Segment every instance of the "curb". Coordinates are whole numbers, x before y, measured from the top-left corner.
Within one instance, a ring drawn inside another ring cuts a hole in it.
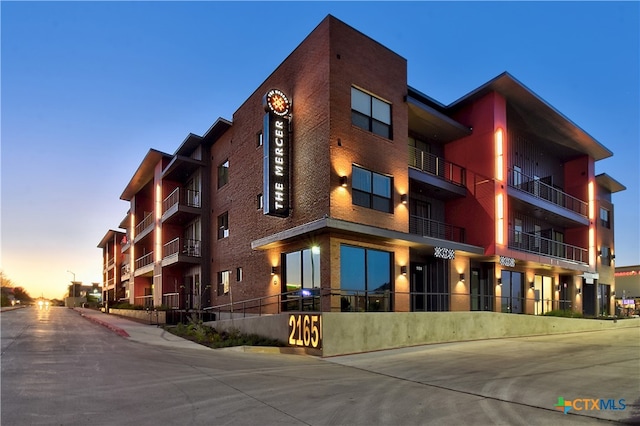
[[[87,319],[105,327],[113,331],[117,334],[123,337],[130,337],[130,336],[125,330],[121,328],[95,318],[91,316],[88,316],[80,312],[76,311],[77,312],[83,317]]]

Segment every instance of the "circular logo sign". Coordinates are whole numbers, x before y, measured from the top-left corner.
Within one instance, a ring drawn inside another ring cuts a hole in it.
[[[279,116],[284,116],[289,114],[291,108],[291,104],[289,100],[285,94],[281,91],[277,89],[271,89],[265,96],[264,102],[265,104],[265,109],[272,111],[275,114]]]

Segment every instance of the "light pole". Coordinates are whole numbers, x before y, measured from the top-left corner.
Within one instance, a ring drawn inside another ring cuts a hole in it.
[[[75,287],[76,275],[74,272],[67,270],[67,272],[73,275],[73,281],[71,282],[72,286],[73,298],[73,307],[75,307]]]

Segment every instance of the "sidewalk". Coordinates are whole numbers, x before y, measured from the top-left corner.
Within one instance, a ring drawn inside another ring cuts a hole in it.
[[[155,325],[148,325],[117,316],[118,315],[108,314],[91,309],[81,308],[72,308],[85,318],[96,323],[108,328],[121,336],[131,340],[142,343],[160,346],[188,349],[210,350],[210,348],[190,341],[174,335]]]

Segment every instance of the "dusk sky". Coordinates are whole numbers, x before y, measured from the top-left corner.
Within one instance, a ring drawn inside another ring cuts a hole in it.
[[[613,152],[614,156],[596,163],[596,174],[606,173],[628,188],[613,195],[617,266],[640,265],[640,81],[640,2],[469,2],[1,2],[1,202],[0,267],[8,278],[35,297],[63,298],[71,278],[87,283],[102,281],[102,257],[97,245],[108,230],[117,228],[130,206],[119,198],[150,147],[172,155],[190,132],[202,135],[219,116],[231,120],[233,112],[329,13],[407,59],[409,85],[446,105],[506,71]]]

